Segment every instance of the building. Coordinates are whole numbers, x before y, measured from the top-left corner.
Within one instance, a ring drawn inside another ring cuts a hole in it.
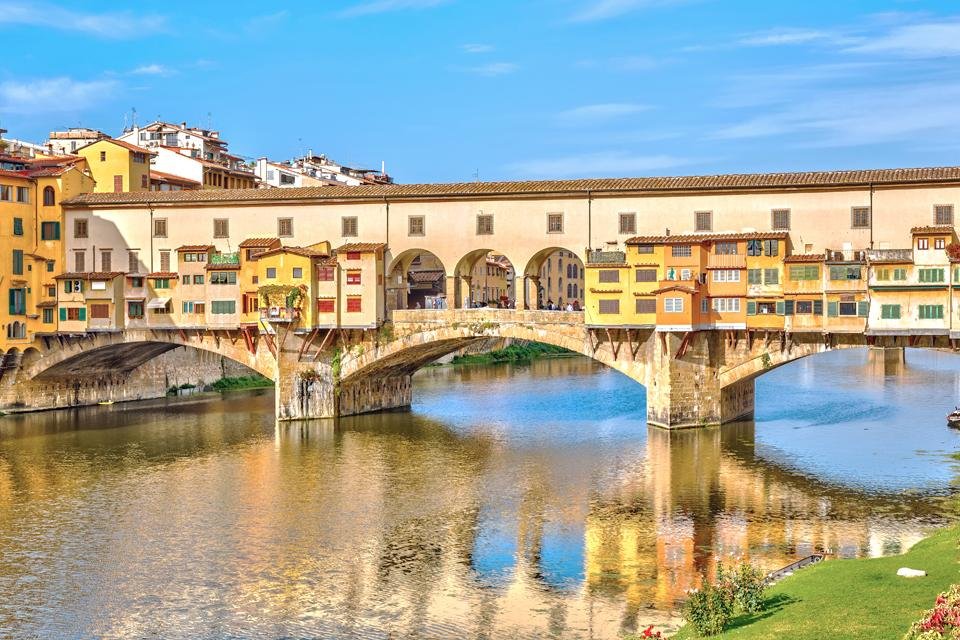
[[[569,303],[573,303],[578,309],[583,308],[584,300],[584,287],[585,269],[582,261],[573,251],[557,250],[547,256],[539,272],[538,293],[538,306],[545,307],[549,301],[564,306]]]
[[[155,169],[151,169],[150,176],[150,191],[174,191],[200,189],[202,187],[201,183],[190,179],[175,175],[162,172]]]
[[[82,148],[100,140],[111,138],[110,136],[98,130],[81,127],[74,127],[61,131],[51,131],[46,145],[47,153],[57,155],[74,155]]]
[[[123,141],[110,138],[101,138],[78,149],[77,154],[85,159],[95,183],[94,192],[110,192],[114,193],[146,191],[150,191],[150,162],[155,153]]]
[[[323,155],[315,155],[311,151],[305,156],[284,162],[271,161],[264,157],[256,160],[255,173],[263,187],[303,187],[328,185],[351,186],[392,184],[393,180],[386,172],[384,166],[379,170],[352,168],[335,162]]]

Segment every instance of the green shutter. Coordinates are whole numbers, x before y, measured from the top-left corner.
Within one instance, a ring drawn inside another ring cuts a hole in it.
[[[813,300],[813,315],[823,315],[823,300]]]
[[[793,300],[786,300],[784,303],[784,315],[794,315],[794,311],[795,301]]]
[[[867,317],[869,314],[869,301],[858,301],[858,317]]]
[[[777,301],[776,304],[776,311],[777,315],[784,315],[784,301]]]
[[[84,291],[84,282],[85,281],[81,280],[79,282],[79,292],[83,293],[82,292]]]
[[[16,289],[9,289],[9,315],[16,315]]]
[[[829,301],[828,304],[828,317],[838,317],[839,313],[839,303],[836,301]]]
[[[755,301],[747,301],[747,315],[749,316],[756,315],[757,305]]]
[[[85,307],[81,307],[78,311],[78,320],[81,321],[85,321],[86,319],[86,309]]]
[[[67,320],[67,309],[63,307],[62,306],[59,310],[59,319],[62,323],[63,322]]]

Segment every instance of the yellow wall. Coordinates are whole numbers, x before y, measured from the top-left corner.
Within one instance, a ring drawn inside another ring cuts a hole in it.
[[[122,192],[149,191],[150,157],[147,150],[143,150],[143,162],[134,162],[134,156],[135,152],[123,146],[116,144],[109,140],[100,140],[77,151],[77,154],[85,158],[92,176],[96,183],[94,192],[115,192],[115,176],[122,176]],[[146,186],[144,186],[144,177],[146,177]]]

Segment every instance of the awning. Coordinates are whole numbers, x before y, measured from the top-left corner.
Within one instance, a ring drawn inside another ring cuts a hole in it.
[[[164,297],[162,298],[155,298],[150,300],[147,304],[147,309],[162,309],[166,307],[170,300],[170,297]]]

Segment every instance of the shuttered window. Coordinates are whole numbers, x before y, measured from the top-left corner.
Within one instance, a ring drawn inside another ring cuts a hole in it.
[[[945,205],[935,205],[934,210],[934,224],[939,225],[954,225],[954,206],[951,204]]]
[[[713,229],[712,220],[712,211],[699,211],[695,213],[695,231],[710,231]]]
[[[944,315],[944,309],[943,305],[919,305],[919,319],[923,320],[926,319],[943,319]]]
[[[357,237],[358,233],[358,217],[342,217],[342,237]]]
[[[104,272],[110,272],[112,269],[112,250],[102,250],[101,253],[101,263],[100,270]]]
[[[334,267],[318,267],[318,281],[334,281]]]
[[[635,272],[635,282],[655,282],[657,279],[657,269],[637,269]]]
[[[160,251],[160,271],[165,272],[170,272],[170,251]]]
[[[153,220],[153,233],[154,237],[163,238],[167,237],[168,230],[167,225],[167,219],[163,218],[158,218]]]
[[[108,304],[91,304],[89,308],[90,312],[90,319],[108,319],[110,316],[110,308]]]
[[[748,284],[753,285],[762,285],[762,277],[763,269],[748,269]]]
[[[919,282],[924,283],[940,283],[944,282],[944,269],[936,269],[926,268],[924,269],[919,269],[918,272]]]
[[[128,272],[133,273],[139,273],[139,257],[137,251],[128,251]]]
[[[796,265],[790,267],[789,273],[791,281],[815,280],[819,279],[819,267],[814,265]]]
[[[213,232],[214,238],[229,238],[229,220],[223,218],[213,219]]]
[[[362,308],[362,299],[359,297],[347,297],[347,312],[357,313],[361,312]]]
[[[317,300],[317,309],[318,313],[333,313],[335,310],[335,301],[332,299],[326,299],[322,300]]]
[[[477,215],[476,224],[476,235],[492,235],[494,231],[494,226],[493,215],[485,214]]]
[[[883,304],[881,307],[881,319],[901,319],[901,305],[897,304]]]
[[[636,234],[636,213],[619,213],[619,234]]]
[[[598,274],[598,281],[601,283],[617,283],[620,281],[619,276],[619,270],[613,269],[607,270],[600,270]]]
[[[768,285],[772,285],[779,284],[779,269],[773,268],[764,269],[764,282]]]
[[[851,228],[857,229],[868,228],[870,227],[870,207],[852,207],[851,212]]]
[[[656,300],[652,298],[638,298],[636,301],[636,313],[641,314],[649,314],[656,313]]]
[[[15,275],[23,275],[23,258],[24,254],[22,250],[16,249],[12,253],[12,273]]]
[[[771,228],[774,230],[790,230],[790,216],[791,214],[790,209],[773,209],[771,212]]]
[[[286,218],[278,218],[278,237],[293,237],[293,219],[288,217]]]
[[[619,300],[599,300],[598,303],[599,314],[618,314],[620,310],[619,304],[620,306]]]

